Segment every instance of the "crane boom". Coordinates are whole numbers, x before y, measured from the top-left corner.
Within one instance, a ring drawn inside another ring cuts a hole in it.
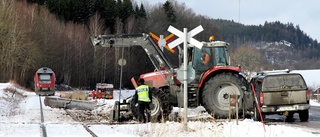
[[[153,64],[156,69],[161,70],[161,67],[164,67],[168,72],[172,74],[174,69],[172,65],[168,60],[164,53],[150,35],[143,33],[139,34],[127,34],[107,35],[100,35],[93,37],[91,37],[91,41],[93,45],[93,46],[110,47],[128,47],[141,46],[144,50]]]

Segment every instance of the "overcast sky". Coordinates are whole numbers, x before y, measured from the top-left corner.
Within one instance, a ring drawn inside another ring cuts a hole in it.
[[[266,21],[270,22],[279,21],[285,24],[289,22],[293,23],[294,26],[299,25],[300,29],[312,38],[320,41],[320,0],[177,0],[181,3],[185,3],[187,7],[191,8],[195,13],[208,16],[214,19],[222,19],[233,20],[241,23],[247,25],[257,25],[261,24],[263,25]],[[167,0],[136,0],[137,2],[142,1],[152,5],[159,3],[163,3]]]

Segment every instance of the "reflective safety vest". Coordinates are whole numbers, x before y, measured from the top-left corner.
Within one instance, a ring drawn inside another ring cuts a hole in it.
[[[152,102],[151,101],[149,97],[149,87],[146,85],[140,85],[140,86],[136,88],[138,96],[138,101],[148,102]]]

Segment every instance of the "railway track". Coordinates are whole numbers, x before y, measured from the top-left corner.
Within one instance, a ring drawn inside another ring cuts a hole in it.
[[[47,137],[46,126],[44,124],[44,119],[43,110],[41,96],[39,96],[40,108],[41,119],[41,123],[40,126],[42,130],[40,131],[42,131],[42,135],[43,137]]]
[[[83,123],[81,125],[85,128],[87,132],[89,132],[92,136],[93,137],[99,137],[91,130],[90,130],[88,125]],[[68,111],[65,109],[64,108],[65,111],[73,120],[78,121],[78,119]]]
[[[43,106],[41,105],[43,105],[42,101],[41,96],[39,96],[40,108],[41,121],[40,126],[41,127],[42,135],[43,137],[47,137],[47,132],[46,127],[44,123],[44,122]],[[86,131],[92,135],[92,137],[99,137],[91,130],[90,130],[88,125],[84,123],[80,124],[83,126]],[[64,109],[65,111],[73,120],[78,121],[76,117],[70,113],[65,109]]]

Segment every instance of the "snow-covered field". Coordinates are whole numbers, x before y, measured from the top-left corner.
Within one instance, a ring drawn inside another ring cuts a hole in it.
[[[137,124],[120,124],[116,125],[96,124],[87,124],[90,130],[100,137],[110,137],[114,136],[125,137],[151,136],[162,137],[190,136],[209,137],[277,137],[281,136],[300,137],[315,137],[320,136],[318,129],[297,126],[281,125],[265,125],[266,132],[264,131],[263,124],[250,119],[240,120],[237,126],[235,119],[230,122],[226,120],[212,121],[192,121],[188,122],[188,129],[186,132],[183,128],[183,124],[176,122],[157,123]],[[40,119],[40,109],[39,98],[34,93],[19,89],[8,83],[0,83],[0,137],[36,137],[41,136]],[[89,137],[91,136],[84,128],[81,122],[74,121],[63,109],[53,108],[44,106],[44,112],[45,116],[44,123],[46,127],[48,137]],[[97,107],[95,111],[108,111],[112,108],[114,101],[119,100],[119,94],[115,94],[115,100],[99,100],[99,104],[104,103],[101,107]],[[188,117],[200,116],[204,115],[199,108],[197,109],[188,109]],[[21,93],[24,97],[4,91],[5,88],[12,88]],[[132,94],[132,91],[127,91],[125,90],[121,92],[124,98]],[[320,106],[315,100],[311,100],[311,105],[316,106]],[[179,111],[179,109],[175,107],[175,111]]]

